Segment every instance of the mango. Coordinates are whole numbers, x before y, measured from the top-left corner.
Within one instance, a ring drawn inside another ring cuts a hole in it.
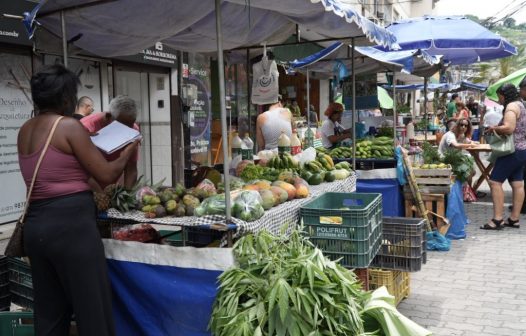
[[[282,188],[275,186],[271,186],[270,191],[273,192],[276,198],[276,205],[279,204],[280,204],[288,200],[288,192]]]
[[[260,180],[255,183],[255,185],[261,190],[269,190],[271,186],[271,183],[269,181],[265,180]]]
[[[269,189],[260,190],[259,193],[262,199],[262,203],[261,204],[266,211],[276,205],[276,195],[271,191],[269,186]]]

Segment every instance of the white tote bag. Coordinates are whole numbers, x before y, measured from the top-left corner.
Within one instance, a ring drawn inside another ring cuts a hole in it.
[[[261,105],[274,103],[278,101],[279,87],[278,78],[279,80],[279,74],[276,63],[273,59],[271,62],[265,54],[260,62],[253,64],[253,74],[252,93],[251,100],[253,104]]]

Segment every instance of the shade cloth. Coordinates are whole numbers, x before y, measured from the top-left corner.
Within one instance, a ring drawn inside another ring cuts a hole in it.
[[[94,54],[110,57],[134,54],[161,41],[179,50],[193,52],[215,52],[217,47],[216,42],[215,9],[213,1],[167,0],[156,0],[154,3],[142,0],[119,0],[65,11],[68,39],[82,33],[75,45]],[[224,50],[263,43],[281,43],[294,33],[297,25],[302,32],[307,32],[312,38],[342,38],[366,36],[369,41],[388,47],[395,46],[394,35],[356,12],[351,5],[341,3],[337,0],[252,0],[248,2],[241,0],[222,0],[221,5],[223,46]],[[91,2],[93,0],[53,0],[44,4],[36,19],[45,27],[60,36],[61,32],[60,18],[57,10]]]

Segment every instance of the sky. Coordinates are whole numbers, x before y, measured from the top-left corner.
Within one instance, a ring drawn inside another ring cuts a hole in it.
[[[487,18],[488,16],[497,15],[498,19],[525,1],[520,0],[503,0],[499,1],[491,0],[439,0],[436,5],[437,15],[462,15],[469,14],[477,16],[482,19]],[[526,22],[526,5],[522,9],[512,16],[516,20],[517,24]]]

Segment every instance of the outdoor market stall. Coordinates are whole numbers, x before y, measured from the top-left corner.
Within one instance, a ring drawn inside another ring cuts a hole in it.
[[[335,65],[350,68],[350,74],[374,74],[384,71],[396,72],[400,71],[424,76],[428,76],[438,71],[443,65],[438,57],[431,56],[424,52],[413,50],[399,52],[395,51],[386,52],[370,47],[357,47],[349,52],[347,44],[338,42],[314,54],[287,64],[294,71],[306,71],[308,77],[310,72],[325,74],[333,72]],[[351,114],[351,123],[353,136],[352,149],[343,147],[334,149],[329,153],[336,162],[345,161],[351,162],[358,171],[357,192],[382,192],[383,212],[385,216],[399,216],[403,213],[401,188],[397,180],[396,165],[393,148],[397,121],[396,108],[391,100],[393,111],[393,136],[374,139],[357,140],[355,122],[356,112]],[[352,98],[353,107],[351,111],[355,111],[354,105],[356,99]]]
[[[202,2],[165,0],[156,2],[156,6],[138,0],[108,1],[94,1],[73,0],[56,2],[43,1],[30,13],[25,13],[25,20],[32,36],[38,22],[56,35],[62,35],[64,50],[64,62],[67,66],[67,41],[76,36],[74,45],[100,56],[118,56],[136,53],[160,41],[179,50],[195,52],[217,52],[218,63],[223,65],[223,50],[260,44],[266,42],[270,44],[283,42],[296,30],[309,33],[302,35],[312,40],[348,38],[360,40],[364,38],[386,46],[394,45],[394,36],[358,14],[350,7],[331,0],[317,1],[291,0],[287,1],[253,1],[248,4],[229,1]],[[229,166],[226,114],[225,104],[224,69],[220,65],[218,73],[224,164]],[[182,330],[180,335],[199,335],[208,334],[207,329],[191,330],[179,324],[187,321],[175,321],[168,317],[161,319],[164,330]],[[227,225],[233,222],[230,211],[230,185],[228,173],[225,178],[226,209],[225,218]],[[136,316],[136,323],[156,318],[147,315],[159,311],[155,309],[143,316]],[[179,294],[188,297],[188,301],[197,300],[196,293],[188,293],[181,287]],[[124,300],[123,310],[133,309],[133,305]],[[117,325],[120,333],[129,334],[124,325]],[[140,254],[142,247],[136,246],[134,253]],[[354,188],[352,181],[345,187],[350,190]],[[187,260],[186,264],[192,266],[195,260]],[[161,259],[159,255],[154,254],[149,258]],[[106,20],[109,15],[113,20]],[[162,277],[161,271],[157,276]]]

